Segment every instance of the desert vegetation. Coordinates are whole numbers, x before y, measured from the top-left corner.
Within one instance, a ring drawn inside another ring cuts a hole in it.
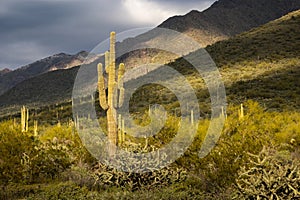
[[[199,150],[209,124],[209,119],[201,119],[195,140],[184,155],[166,168],[141,174],[130,172],[122,172],[108,167],[91,156],[85,148],[77,134],[73,124],[63,123],[59,125],[51,126],[46,124],[39,126],[39,133],[35,136],[33,127],[30,126],[27,132],[22,132],[21,124],[12,120],[4,121],[0,123],[1,159],[0,165],[1,173],[1,199],[25,198],[32,199],[94,199],[117,198],[130,199],[134,198],[155,199],[169,199],[175,196],[182,199],[212,199],[227,198],[250,199],[259,197],[267,199],[272,197],[299,197],[299,172],[298,174],[300,142],[298,123],[300,116],[297,112],[289,112],[267,111],[256,102],[248,101],[243,104],[244,116],[239,118],[240,106],[229,106],[228,114],[223,132],[216,146],[209,155],[203,158],[198,157]],[[149,143],[132,140],[124,144],[123,148],[132,151],[146,152],[155,149],[156,142],[153,138]],[[173,122],[178,118],[174,116],[167,121],[165,127],[158,135],[163,134],[159,141],[168,142],[168,135],[176,134],[177,124]],[[263,177],[257,179],[258,175]]]

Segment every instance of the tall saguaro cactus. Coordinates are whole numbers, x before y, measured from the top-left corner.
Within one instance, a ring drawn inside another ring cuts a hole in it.
[[[23,132],[27,132],[28,130],[28,125],[29,115],[29,111],[24,105],[21,109],[21,131]]]
[[[98,86],[100,106],[106,111],[107,115],[108,137],[111,144],[109,147],[109,153],[114,154],[116,150],[115,147],[118,143],[118,138],[117,115],[117,111],[116,109],[122,106],[124,98],[124,90],[122,78],[125,71],[125,67],[123,63],[119,64],[118,74],[116,74],[115,48],[115,32],[110,32],[110,51],[105,53],[105,72],[103,71],[103,67],[100,62],[97,67],[98,69]],[[107,80],[108,93],[106,95],[106,90],[104,78],[105,73],[108,75]]]

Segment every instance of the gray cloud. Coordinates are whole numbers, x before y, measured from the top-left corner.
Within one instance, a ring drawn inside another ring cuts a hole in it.
[[[203,9],[215,0],[188,0],[184,1],[178,0],[174,1],[168,0],[91,0],[84,1],[80,0],[1,0],[0,7],[0,70],[6,67],[11,68],[16,68],[53,54],[63,52],[74,54],[82,50],[90,50],[101,41],[107,38],[108,33],[113,30],[119,32],[136,27],[155,26],[174,14],[183,14],[193,9]],[[146,9],[138,12],[137,8],[141,8]]]

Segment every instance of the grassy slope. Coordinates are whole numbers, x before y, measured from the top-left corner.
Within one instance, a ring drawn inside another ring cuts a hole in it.
[[[216,44],[207,47],[207,51],[211,54],[215,61],[220,65],[226,65],[234,64],[239,62],[264,60],[267,61],[272,61],[289,58],[295,58],[299,57],[300,53],[300,11],[298,10],[260,27],[251,30],[251,31],[243,33],[226,41],[218,42]]]

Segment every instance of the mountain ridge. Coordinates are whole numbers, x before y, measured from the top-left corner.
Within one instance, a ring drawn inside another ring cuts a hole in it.
[[[0,76],[8,73],[12,71],[11,70],[7,68],[3,68],[5,69],[0,70]]]
[[[85,58],[90,54],[85,51],[81,51],[74,55],[64,53],[60,53],[52,55],[34,62],[30,64],[23,66],[15,70],[10,70],[3,73],[0,72],[0,95],[4,93],[19,83],[30,78],[52,71],[71,68],[80,65],[84,62],[88,62]],[[96,58],[91,57],[91,61]]]
[[[261,1],[253,0],[220,0],[215,2],[207,9],[201,12],[194,10],[191,11],[185,15],[179,16],[174,16],[166,20],[157,27],[168,28],[185,33],[194,38],[204,46],[204,47],[213,43],[230,37],[249,30],[281,17],[290,12],[300,9],[300,1],[296,0],[259,0]],[[206,30],[204,34],[202,30]]]

